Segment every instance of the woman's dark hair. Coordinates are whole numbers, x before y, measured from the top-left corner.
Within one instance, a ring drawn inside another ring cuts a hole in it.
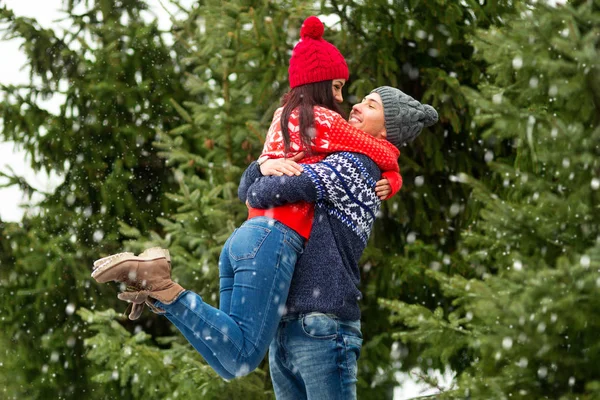
[[[289,150],[290,144],[290,137],[288,129],[288,121],[294,109],[299,108],[299,122],[300,134],[303,150],[309,155],[311,151],[311,137],[309,129],[314,127],[314,117],[313,106],[321,106],[327,108],[344,116],[341,109],[334,99],[332,88],[332,80],[328,80],[302,85],[291,89],[282,99],[283,109],[280,120],[282,136],[283,136],[286,154]]]

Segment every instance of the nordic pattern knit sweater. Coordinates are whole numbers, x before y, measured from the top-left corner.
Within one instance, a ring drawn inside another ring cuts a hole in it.
[[[241,200],[248,201],[251,206],[262,209],[300,201],[315,202],[315,211],[312,232],[303,252],[297,262],[286,305],[287,313],[300,313],[319,312],[333,314],[344,320],[360,320],[359,301],[362,297],[359,288],[360,278],[359,261],[365,248],[381,203],[374,190],[376,182],[382,174],[376,164],[369,158],[361,154],[342,152],[330,155],[319,163],[303,166],[304,171],[300,176],[263,177],[257,163],[251,164],[242,177],[238,193]]]

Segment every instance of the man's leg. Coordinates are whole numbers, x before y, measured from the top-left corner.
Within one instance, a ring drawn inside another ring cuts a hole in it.
[[[303,400],[307,399],[305,384],[298,372],[290,363],[286,355],[286,343],[288,335],[288,329],[289,325],[287,321],[281,321],[277,332],[269,348],[269,365],[271,378],[275,394],[277,400]]]
[[[360,321],[343,321],[331,316],[319,313],[311,313],[291,321],[286,332],[286,337],[283,342],[284,353],[293,376],[299,376],[304,383],[304,388],[306,392],[306,399],[311,400],[327,399],[332,400],[351,400],[356,399],[357,363],[362,345],[362,335],[360,331]]]

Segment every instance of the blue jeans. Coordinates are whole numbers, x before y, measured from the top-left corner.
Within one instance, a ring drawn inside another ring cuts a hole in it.
[[[318,313],[285,316],[281,321],[276,335],[270,346],[269,355],[271,377],[277,400],[298,400],[302,399],[313,400],[356,400],[357,364],[362,345],[362,336],[360,328],[360,321],[345,321],[331,315]]]
[[[284,309],[297,258],[302,252],[304,239],[293,230],[277,221],[264,217],[258,217],[247,221],[228,238],[221,253],[219,262],[220,276],[220,310],[210,306],[196,293],[187,290],[172,304],[156,302],[156,306],[165,310],[165,316],[174,324],[214,370],[225,379],[243,376],[254,370],[262,361],[275,334]]]

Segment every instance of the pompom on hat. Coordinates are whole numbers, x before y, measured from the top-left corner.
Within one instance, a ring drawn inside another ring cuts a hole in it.
[[[300,36],[300,40],[296,45],[293,50],[288,71],[290,87],[292,88],[303,85],[327,80],[340,79],[349,79],[349,71],[345,59],[336,47],[322,38],[324,31],[324,24],[315,16],[311,16],[306,19],[301,27]]]
[[[424,127],[428,127],[434,124],[438,121],[438,112],[431,106],[426,104],[422,104],[410,96],[395,88],[387,86],[381,86],[371,91],[371,93],[378,93],[382,100],[383,106],[387,140],[399,148],[402,145],[415,139],[421,132]]]

